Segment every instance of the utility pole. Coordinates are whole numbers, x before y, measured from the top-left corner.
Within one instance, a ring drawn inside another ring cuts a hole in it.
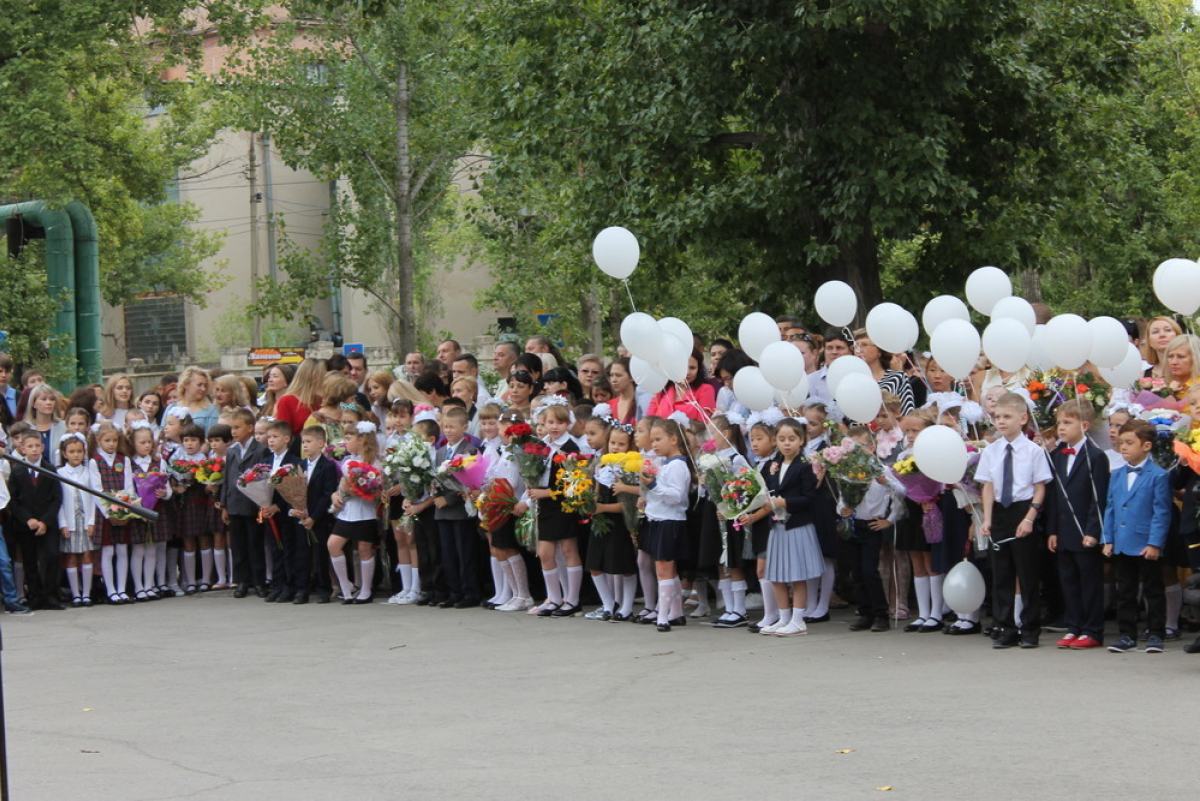
[[[251,286],[251,304],[256,307],[258,302],[259,262],[259,239],[258,210],[259,196],[257,182],[256,135],[252,130],[249,134],[250,139],[249,152],[249,169],[248,173],[250,190],[250,240]],[[253,315],[253,329],[252,346],[258,348],[262,346],[261,335],[261,321],[256,309]]]

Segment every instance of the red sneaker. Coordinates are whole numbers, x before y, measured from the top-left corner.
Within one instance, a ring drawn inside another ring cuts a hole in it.
[[[1061,649],[1065,649],[1073,647],[1075,642],[1077,641],[1077,636],[1074,634],[1068,633],[1056,643],[1056,646]]]
[[[1073,649],[1089,649],[1103,647],[1101,642],[1087,635],[1083,635],[1076,638],[1071,642],[1069,647]]]

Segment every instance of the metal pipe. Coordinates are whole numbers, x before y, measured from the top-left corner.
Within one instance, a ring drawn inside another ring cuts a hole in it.
[[[56,472],[28,462],[6,453],[0,453],[0,457],[13,463],[21,465],[42,475],[66,484],[78,490],[103,499],[108,502],[124,508],[151,523],[158,521],[159,517],[158,513],[140,506],[127,502],[107,493],[95,490],[88,486],[74,481]]]
[[[98,232],[94,217],[86,205],[78,201],[71,201],[64,209],[71,221],[74,240],[74,266],[76,343],[78,380],[81,384],[101,382],[102,378],[101,300],[98,249]]]

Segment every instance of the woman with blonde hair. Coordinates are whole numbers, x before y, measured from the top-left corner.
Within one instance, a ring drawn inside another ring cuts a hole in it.
[[[48,384],[36,384],[30,389],[24,418],[43,439],[45,458],[56,461],[59,457],[59,443],[66,431],[66,425],[59,408],[60,394]]]
[[[294,432],[299,432],[314,410],[321,407],[321,391],[326,372],[326,361],[319,359],[305,359],[299,366],[286,391],[278,398],[273,415],[275,419],[288,422]]]
[[[212,381],[208,372],[197,366],[192,365],[185,368],[180,375],[178,382],[178,394],[176,402],[168,405],[167,413],[177,407],[186,411],[194,423],[206,433],[209,428],[218,422],[219,410],[210,397]]]
[[[227,373],[215,379],[213,391],[214,395],[214,401],[218,408],[220,414],[224,414],[239,408],[251,409],[250,402],[246,387],[240,377]]]
[[[377,424],[382,428],[390,405],[389,392],[391,387],[395,380],[391,373],[384,371],[376,371],[369,374],[364,381],[363,390],[371,404],[371,409],[377,420]]]
[[[110,377],[101,392],[98,402],[98,414],[100,419],[109,420],[119,429],[123,429],[125,414],[134,406],[134,389],[132,381],[128,375],[121,373]]]
[[[415,405],[428,403],[425,398],[420,392],[418,392],[411,382],[403,380],[395,380],[391,385],[388,391],[388,397],[389,401],[394,401],[400,399],[404,399],[409,401]]]
[[[1200,337],[1190,334],[1184,334],[1174,337],[1165,348],[1165,377],[1178,399],[1182,400],[1190,388],[1200,380]]]

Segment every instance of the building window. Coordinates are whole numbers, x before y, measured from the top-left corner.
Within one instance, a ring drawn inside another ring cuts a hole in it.
[[[125,336],[127,359],[141,359],[148,364],[173,363],[188,352],[185,315],[185,302],[183,298],[175,295],[146,295],[124,304]]]

